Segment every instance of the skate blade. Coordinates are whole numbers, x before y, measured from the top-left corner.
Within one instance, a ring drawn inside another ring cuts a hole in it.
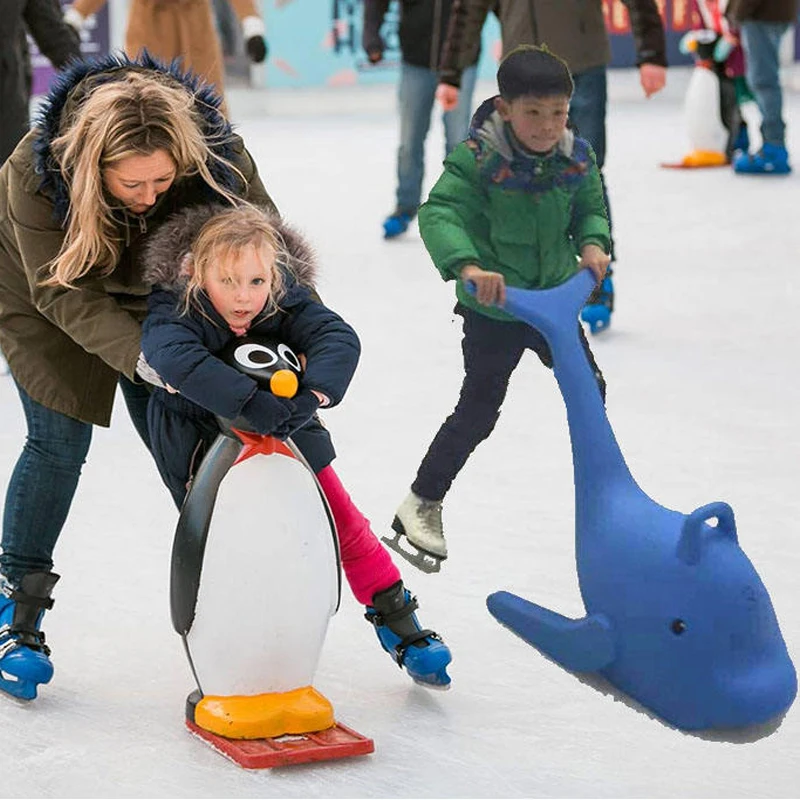
[[[418,547],[410,542],[405,534],[400,532],[395,532],[393,537],[386,536],[381,537],[381,541],[411,564],[426,574],[438,573],[441,568],[441,563],[446,557],[435,555]]]
[[[203,740],[220,753],[245,769],[263,769],[364,755],[374,752],[374,741],[337,722],[333,727],[322,731],[297,735],[288,735],[272,738],[248,740],[234,740],[204,730],[187,719],[185,724],[192,734]]]

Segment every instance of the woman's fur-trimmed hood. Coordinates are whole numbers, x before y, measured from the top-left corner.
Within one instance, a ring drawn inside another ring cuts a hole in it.
[[[177,60],[168,65],[159,61],[144,51],[137,58],[132,59],[121,53],[74,62],[57,75],[35,118],[36,137],[33,145],[35,169],[41,177],[40,188],[53,198],[55,218],[60,222],[66,220],[70,205],[69,189],[61,173],[61,168],[51,150],[51,142],[60,135],[63,121],[70,116],[92,88],[98,84],[118,80],[128,72],[157,72],[181,85],[193,95],[200,122],[210,147],[216,155],[228,161],[234,160],[233,129],[220,111],[221,97],[192,73],[183,71]],[[209,159],[208,166],[211,173],[221,186],[235,193],[241,190],[241,180],[231,169],[213,159]],[[209,188],[208,201],[213,197]]]
[[[144,250],[143,259],[144,272],[143,277],[146,283],[168,290],[181,292],[185,287],[188,278],[183,270],[185,259],[204,224],[213,217],[226,210],[230,210],[231,206],[216,203],[187,208],[170,216],[151,236]],[[274,211],[263,209],[285,244],[288,257],[286,265],[297,283],[308,288],[314,289],[317,274],[317,261],[313,249],[303,235],[283,221]]]

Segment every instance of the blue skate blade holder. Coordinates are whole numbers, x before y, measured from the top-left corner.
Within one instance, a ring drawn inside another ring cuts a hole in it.
[[[575,541],[577,570],[586,616],[576,621],[503,590],[487,597],[487,607],[497,620],[569,671],[597,674],[672,725],[685,730],[744,727],[766,722],[786,712],[797,694],[797,677],[767,590],[739,544],[733,511],[727,503],[715,501],[686,514],[665,508],[646,495],[632,477],[613,432],[593,372],[580,341],[578,315],[595,282],[590,270],[583,270],[562,285],[548,290],[524,290],[507,286],[504,310],[542,332],[552,351],[555,375],[566,406],[572,448],[575,490]]]

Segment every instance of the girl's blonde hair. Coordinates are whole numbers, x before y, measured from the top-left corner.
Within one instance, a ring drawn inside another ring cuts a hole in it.
[[[218,213],[203,224],[194,240],[188,262],[190,273],[182,305],[182,314],[188,313],[192,307],[202,309],[198,302],[198,295],[205,287],[209,268],[213,265],[223,268],[239,257],[243,250],[252,246],[260,256],[262,263],[269,278],[270,291],[261,318],[266,318],[280,311],[279,303],[285,293],[284,272],[289,270],[288,253],[283,238],[270,217],[258,208],[247,204]]]
[[[105,276],[116,268],[124,245],[113,217],[113,207],[104,191],[103,171],[131,155],[148,156],[159,150],[166,150],[176,165],[176,179],[199,174],[208,185],[231,203],[237,203],[236,196],[220,185],[209,170],[208,161],[215,161],[233,171],[245,185],[244,176],[233,164],[213,152],[211,145],[222,143],[230,134],[223,129],[214,142],[203,133],[203,121],[192,92],[168,74],[128,70],[117,79],[91,85],[72,111],[65,113],[59,134],[50,145],[70,192],[70,205],[66,222],[66,233],[60,252],[49,265],[50,275],[44,284],[72,287],[74,282],[96,268]]]

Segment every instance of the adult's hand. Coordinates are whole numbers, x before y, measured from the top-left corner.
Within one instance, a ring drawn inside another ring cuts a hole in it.
[[[666,68],[660,65],[646,63],[642,63],[639,68],[641,85],[646,97],[649,98],[663,89],[666,84]]]
[[[448,84],[440,83],[437,88],[436,93],[436,97],[444,111],[451,111],[457,107],[459,98],[459,88]]]
[[[368,59],[371,64],[378,64],[383,58],[383,51],[379,49],[369,50],[367,54]]]

